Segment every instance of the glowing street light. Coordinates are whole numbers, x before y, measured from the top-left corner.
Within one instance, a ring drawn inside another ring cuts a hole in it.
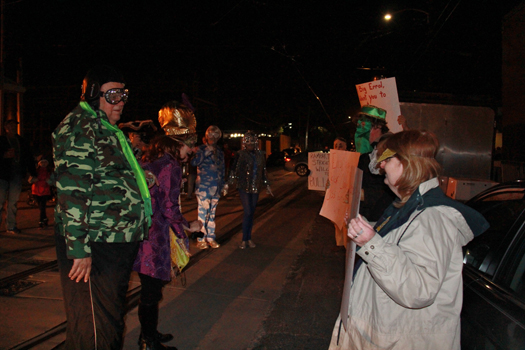
[[[423,13],[426,15],[427,24],[429,24],[429,13],[420,9],[408,8],[409,9],[405,9],[393,12],[394,13],[389,13],[385,14],[384,18],[386,21],[390,21],[393,17],[393,15],[401,13],[407,11],[414,11],[418,12]]]

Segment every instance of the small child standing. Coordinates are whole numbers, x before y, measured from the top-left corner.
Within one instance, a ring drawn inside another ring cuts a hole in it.
[[[50,199],[51,195],[51,189],[49,184],[51,175],[51,173],[48,168],[49,162],[45,159],[41,159],[38,163],[37,170],[37,177],[36,181],[32,182],[32,193],[35,199],[38,204],[40,212],[40,216],[39,227],[42,228],[46,227],[48,223],[48,219],[46,213],[46,202]]]

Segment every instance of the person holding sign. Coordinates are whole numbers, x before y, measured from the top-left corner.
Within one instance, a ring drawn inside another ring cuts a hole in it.
[[[384,177],[379,173],[376,160],[377,156],[377,146],[381,140],[384,140],[392,135],[389,131],[386,121],[386,110],[375,106],[370,105],[362,107],[357,124],[357,129],[355,135],[356,151],[362,154],[359,160],[358,168],[363,171],[362,196],[360,207],[360,214],[364,216],[371,221],[377,221],[382,213],[395,198],[395,196],[392,192],[384,183]]]
[[[463,260],[462,247],[488,228],[488,224],[480,213],[445,196],[439,186],[438,176],[441,169],[435,158],[439,145],[435,135],[427,131],[409,130],[394,135],[385,142],[386,149],[377,160],[385,174],[385,182],[398,198],[383,214],[378,222],[372,227],[361,215],[349,222],[348,236],[358,246],[357,253],[362,259],[346,277],[354,279],[348,298],[348,308],[342,311],[335,325],[329,349],[388,349],[417,350],[460,349],[460,316],[462,305],[462,274]]]
[[[347,149],[347,144],[346,139],[345,139],[342,137],[338,137],[334,140],[333,149],[338,150],[346,151]]]

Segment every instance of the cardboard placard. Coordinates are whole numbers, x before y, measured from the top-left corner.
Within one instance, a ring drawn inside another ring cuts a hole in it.
[[[349,239],[346,248],[345,282],[343,290],[343,294],[340,311],[341,318],[345,331],[349,328],[347,327],[350,313],[349,306],[349,297],[353,279],[353,273],[355,261],[356,250],[356,246],[355,242]],[[357,218],[359,211],[360,199],[360,195],[354,195],[352,200],[348,215],[349,218]],[[353,182],[354,186],[353,191],[354,194],[360,194],[362,186],[362,178],[363,172],[359,169],[359,171],[355,172]]]
[[[360,191],[357,193],[353,193],[354,185],[354,177],[356,171],[363,172],[357,168],[360,153],[330,149],[329,174],[329,186],[326,192],[322,208],[319,214],[329,219],[341,230],[344,226],[344,222],[346,214],[349,210],[352,196],[356,196],[360,199]]]

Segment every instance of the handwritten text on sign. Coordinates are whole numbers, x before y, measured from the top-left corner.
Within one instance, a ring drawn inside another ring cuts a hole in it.
[[[373,105],[385,109],[387,113],[386,116],[386,120],[390,131],[395,133],[401,131],[401,127],[397,120],[398,116],[401,114],[397,89],[395,78],[387,78],[356,85],[356,87],[361,107],[368,105]]]
[[[308,178],[308,189],[311,190],[325,191],[329,173],[329,153],[317,152],[308,152],[308,167],[310,171],[310,174]]]
[[[341,229],[344,225],[344,219],[346,214],[349,210],[351,203],[351,199],[355,194],[353,193],[355,168],[358,164],[360,153],[334,150],[330,150],[329,182],[330,184],[326,192],[320,215],[325,216]]]
[[[362,105],[370,105],[370,104],[374,105],[374,102],[377,102],[378,98],[387,98],[387,92],[385,91],[385,87],[382,80],[377,80],[379,81],[374,81],[356,86],[361,104]]]

